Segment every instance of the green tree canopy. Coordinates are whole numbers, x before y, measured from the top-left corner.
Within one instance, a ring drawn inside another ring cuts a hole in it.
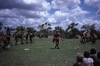
[[[28,32],[34,32],[34,28],[32,27],[28,27],[26,28]]]
[[[60,33],[63,34],[66,32],[61,28],[63,27],[57,26],[55,28],[55,32],[57,30],[59,30]]]
[[[19,31],[24,31],[25,29],[25,27],[21,26],[17,26],[16,30]]]
[[[90,32],[96,32],[95,27],[96,29],[95,24],[90,24],[92,25],[86,24],[85,24],[80,28]]]

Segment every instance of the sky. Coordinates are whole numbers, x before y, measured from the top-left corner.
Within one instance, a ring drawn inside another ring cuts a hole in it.
[[[100,27],[100,0],[0,0],[0,22],[2,22],[4,27],[6,26],[7,27],[14,27],[14,28],[18,26],[33,27],[36,29],[37,29],[38,25],[42,24],[46,22],[50,23],[52,28],[53,30],[55,26],[60,26],[64,29],[66,29],[67,28],[69,24],[73,22],[78,23],[78,26],[76,27],[80,28],[82,25],[87,24],[96,24],[96,29],[99,29]]]

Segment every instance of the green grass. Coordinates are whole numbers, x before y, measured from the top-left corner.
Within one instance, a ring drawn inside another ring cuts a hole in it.
[[[55,44],[53,42],[52,44],[52,39],[50,38],[46,39],[35,39],[33,43],[34,44],[29,44],[19,45],[15,46],[15,45],[8,50],[9,51],[4,51],[0,52],[0,66],[72,66],[76,59],[76,54],[80,52],[82,53],[87,50],[89,51],[91,48],[95,48],[98,51],[100,51],[100,40],[97,40],[96,44],[95,45],[90,43],[84,44],[80,44],[79,40],[77,39],[64,39],[63,43],[61,40],[59,47],[60,45],[60,49],[52,49],[50,48],[54,48]],[[31,50],[24,50],[25,48],[29,48]],[[78,47],[80,48],[75,48]]]

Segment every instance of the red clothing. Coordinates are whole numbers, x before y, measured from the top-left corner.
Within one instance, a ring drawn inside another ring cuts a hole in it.
[[[55,41],[59,41],[60,34],[58,33],[57,33],[54,35],[53,42]]]
[[[58,37],[54,37],[53,40],[59,41],[59,38]]]
[[[87,34],[83,34],[83,38],[86,38],[87,36]]]

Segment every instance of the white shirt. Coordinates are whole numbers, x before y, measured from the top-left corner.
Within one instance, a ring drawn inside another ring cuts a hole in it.
[[[87,65],[88,66],[93,66],[94,61],[93,60],[92,58],[83,58],[83,60]]]

